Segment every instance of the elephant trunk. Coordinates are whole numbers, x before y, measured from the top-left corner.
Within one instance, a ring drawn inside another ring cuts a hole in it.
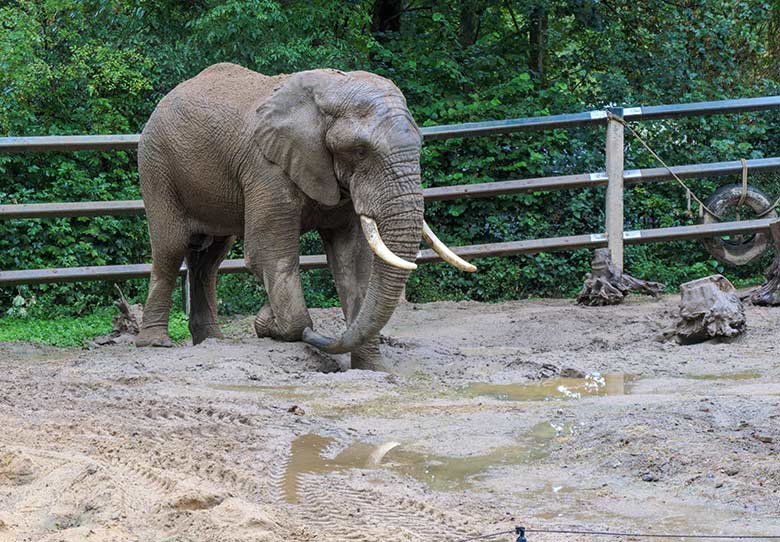
[[[303,340],[308,343],[326,352],[333,354],[350,352],[360,346],[378,333],[390,319],[400,299],[407,279],[411,271],[394,266],[375,256],[373,259],[372,270],[364,298],[357,315],[340,338],[333,339],[322,336],[309,329],[304,332]],[[376,221],[381,239],[390,251],[408,262],[414,262],[419,248],[423,224],[423,200],[421,190],[417,189],[413,192],[394,197],[391,201],[382,205],[381,215],[377,214],[372,217]]]

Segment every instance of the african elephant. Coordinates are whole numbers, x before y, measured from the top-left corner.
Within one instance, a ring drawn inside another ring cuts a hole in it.
[[[152,253],[151,281],[137,346],[169,346],[168,323],[172,291],[184,258],[189,269],[191,309],[189,327],[194,344],[221,335],[216,319],[216,271],[237,237],[243,236],[246,265],[264,283],[270,302],[259,311],[254,322],[257,335],[287,341],[303,340],[329,353],[351,353],[353,367],[374,368],[379,360],[378,334],[395,309],[417,253],[421,237],[447,260],[465,270],[475,269],[441,244],[424,224],[419,158],[422,138],[399,89],[389,80],[369,73],[314,70],[288,75],[266,76],[227,62],[209,67],[162,98],[142,132],[138,153],[140,182],[148,219]],[[299,275],[299,236],[312,229],[321,235],[348,327],[340,338],[327,338],[313,331]]]

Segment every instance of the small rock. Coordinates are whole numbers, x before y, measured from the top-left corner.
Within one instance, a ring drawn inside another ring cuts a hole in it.
[[[739,473],[739,469],[732,467],[731,467],[724,470],[724,473],[729,476],[733,476]]]
[[[560,372],[560,376],[566,378],[585,378],[586,374],[584,372],[577,369],[568,367],[569,368],[563,368]]]
[[[773,443],[773,438],[768,436],[762,435],[757,433],[753,433],[752,436],[754,439],[764,443],[769,444]]]
[[[646,482],[658,482],[660,479],[655,475],[650,473],[646,473],[641,476],[642,480]]]
[[[287,410],[289,413],[293,413],[294,415],[301,416],[305,414],[305,413],[304,409],[303,409],[297,405],[294,405]]]
[[[170,506],[175,509],[182,511],[187,510],[191,511],[202,510],[213,508],[223,502],[224,497],[220,495],[210,494],[203,494],[193,490],[185,493],[172,501]]]
[[[559,373],[558,367],[552,364],[544,363],[539,369],[536,375],[536,379],[545,379],[553,377]]]
[[[722,488],[724,484],[724,482],[720,481],[716,483],[715,486],[716,489]]]
[[[10,452],[0,455],[0,485],[23,485],[32,481],[34,477],[33,464],[29,458],[20,454]]]

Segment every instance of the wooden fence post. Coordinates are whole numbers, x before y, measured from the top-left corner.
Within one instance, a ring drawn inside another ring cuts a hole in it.
[[[608,179],[606,195],[606,232],[612,263],[622,271],[624,266],[623,234],[624,226],[623,178],[624,170],[624,126],[618,121],[608,117],[606,136],[606,172]],[[608,108],[611,114],[623,118],[623,108]]]

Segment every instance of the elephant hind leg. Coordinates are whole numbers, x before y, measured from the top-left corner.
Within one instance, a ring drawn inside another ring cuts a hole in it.
[[[150,236],[152,240],[152,269],[147,300],[144,306],[143,321],[140,332],[135,342],[137,346],[161,346],[168,347],[173,346],[168,334],[168,324],[172,299],[171,295],[177,280],[182,262],[187,251],[187,239],[184,233],[183,221],[180,225],[174,221],[168,225],[164,235],[155,235],[155,227],[154,220],[150,218]]]
[[[236,237],[215,237],[207,240],[198,237],[198,250],[191,248],[186,258],[189,276],[189,291],[191,307],[191,312],[189,316],[189,329],[192,336],[193,344],[198,344],[208,338],[223,338],[222,334],[217,323],[217,298],[216,293],[218,268],[232,247]],[[190,246],[194,245],[191,239]]]

